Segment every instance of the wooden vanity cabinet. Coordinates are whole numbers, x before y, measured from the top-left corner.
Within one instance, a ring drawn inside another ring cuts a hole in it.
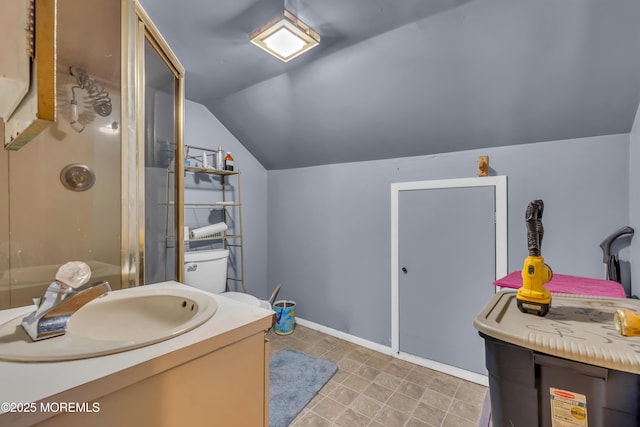
[[[104,395],[89,402],[90,407],[93,402],[99,403],[99,412],[89,413],[62,413],[35,425],[48,427],[123,426],[175,427],[188,426],[269,426],[269,342],[264,339],[264,331],[259,332],[228,345]],[[90,388],[110,389],[126,372],[121,372],[85,385]],[[137,376],[147,370],[153,370],[154,360],[129,368],[130,375]],[[70,397],[59,395],[47,400],[54,402],[60,402]],[[71,397],[72,401],[88,401],[80,397]],[[73,395],[82,396],[81,390],[77,390]]]

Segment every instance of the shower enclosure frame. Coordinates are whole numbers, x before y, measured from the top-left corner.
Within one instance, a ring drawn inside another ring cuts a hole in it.
[[[145,134],[145,79],[145,42],[149,42],[175,77],[175,103],[174,108],[175,126],[173,158],[175,196],[170,205],[174,213],[176,250],[175,257],[175,280],[181,282],[183,274],[182,269],[185,249],[178,243],[183,241],[183,212],[184,162],[183,158],[184,102],[184,80],[185,70],[141,5],[136,0],[122,0],[122,48],[123,56],[122,65],[123,93],[122,102],[123,118],[122,135],[123,139],[121,160],[123,173],[121,221],[122,225],[122,286],[134,287],[146,284],[145,260],[147,255],[145,251]]]

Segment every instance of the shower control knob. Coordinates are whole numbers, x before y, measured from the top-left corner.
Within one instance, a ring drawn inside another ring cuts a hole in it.
[[[402,267],[402,269],[401,269],[404,274],[407,274],[408,272],[407,268],[406,267]]]

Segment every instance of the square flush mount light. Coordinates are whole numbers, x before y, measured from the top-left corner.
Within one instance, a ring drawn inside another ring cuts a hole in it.
[[[279,17],[250,35],[250,41],[256,45],[282,61],[287,62],[319,44],[320,40],[319,34],[313,30],[288,11],[285,10],[283,16]]]

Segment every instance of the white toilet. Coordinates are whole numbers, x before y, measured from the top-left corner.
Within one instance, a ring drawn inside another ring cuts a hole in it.
[[[254,296],[240,292],[225,292],[227,275],[227,264],[229,252],[227,249],[214,249],[216,250],[197,251],[185,252],[184,263],[184,280],[186,285],[192,286],[202,290],[217,294],[221,294],[226,297],[242,302],[268,309],[271,309],[269,302],[260,300]]]

